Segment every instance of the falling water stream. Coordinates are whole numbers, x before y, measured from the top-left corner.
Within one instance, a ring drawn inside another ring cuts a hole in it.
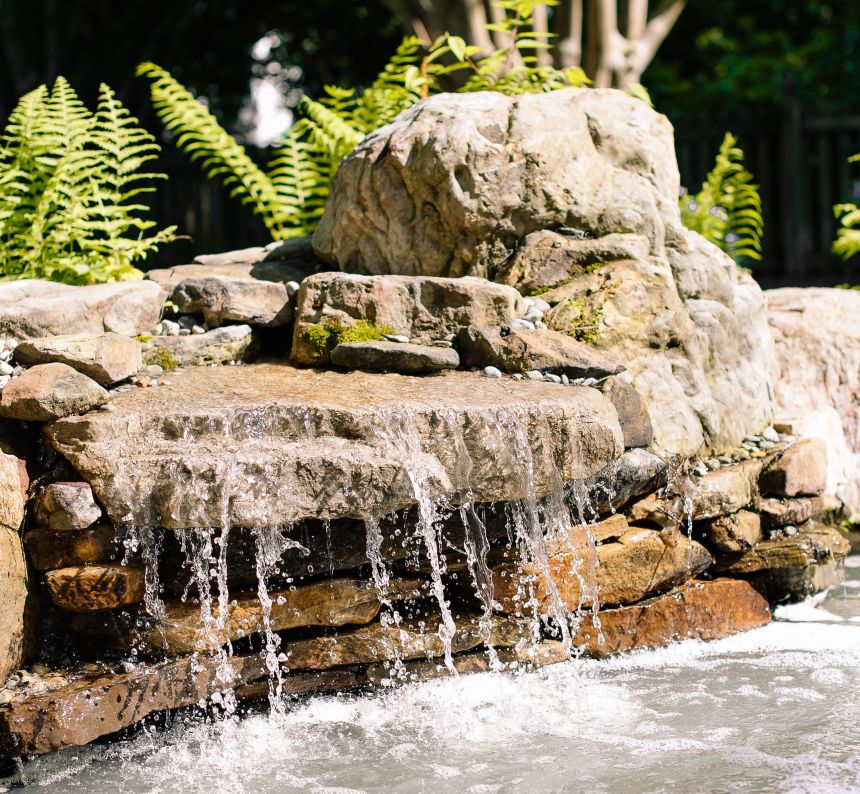
[[[256,530],[257,593],[262,607],[263,659],[271,675],[269,707],[242,712],[230,695],[216,716],[182,711],[162,724],[145,726],[126,739],[36,759],[22,768],[22,782],[46,791],[128,792],[221,791],[299,792],[692,791],[860,791],[860,558],[849,558],[847,584],[802,604],[778,609],[775,623],[747,634],[710,644],[692,642],[606,661],[580,659],[531,672],[454,675],[437,681],[297,699],[283,698],[281,685],[290,661],[269,621],[272,603],[267,584],[286,548],[297,545],[282,528]],[[495,418],[499,453],[519,476],[522,495],[507,504],[509,544],[523,563],[549,574],[548,540],[566,542],[570,526],[581,526],[590,547],[583,553],[569,540],[572,571],[581,584],[582,606],[570,612],[550,583],[549,621],[532,618],[532,636],[554,632],[571,650],[571,637],[581,620],[596,620],[597,598],[586,571],[595,550],[588,523],[598,514],[588,490],[572,482],[543,499],[536,496],[531,445],[523,427],[503,410]],[[462,522],[464,555],[481,610],[480,625],[492,671],[501,667],[489,638],[494,596],[487,563],[489,536],[470,492],[460,493],[454,505],[432,495],[438,474],[422,455],[420,433],[411,421],[393,414],[382,417],[382,446],[403,459],[417,507],[414,524],[402,537],[403,547],[419,548],[429,569],[429,591],[439,615],[434,626],[445,648],[445,663],[453,672],[452,643],[458,624],[445,584],[447,572],[442,524],[452,514]],[[228,531],[189,530],[178,533],[205,630],[218,637],[228,611],[227,570]],[[378,519],[365,519],[370,573],[379,593],[382,623],[400,625],[399,605],[388,596],[392,576]],[[148,565],[146,606],[153,617],[164,613],[153,568],[160,542],[152,530],[135,530],[127,543]],[[457,455],[468,482],[472,464],[460,438]],[[222,527],[229,527],[229,481],[220,507]],[[522,585],[521,602],[527,606],[536,596],[527,582]],[[315,430],[306,414],[301,423],[308,436]],[[394,653],[394,681],[403,667]],[[338,542],[326,526],[327,547]]]

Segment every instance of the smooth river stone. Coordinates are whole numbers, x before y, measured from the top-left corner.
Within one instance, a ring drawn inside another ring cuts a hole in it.
[[[165,602],[165,618],[153,625],[134,630],[124,638],[128,647],[145,648],[173,655],[196,652],[212,652],[227,643],[265,630],[263,607],[257,593],[232,595],[222,627],[218,625],[220,612],[217,603],[212,606],[211,625],[204,625],[199,604],[179,601]],[[347,579],[333,579],[289,589],[269,591],[268,596],[271,601],[269,624],[271,632],[304,627],[336,627],[367,624],[377,616],[380,608],[379,593],[370,583]],[[387,594],[390,601],[418,597],[421,580],[393,580]]]
[[[123,566],[118,564],[109,565],[68,567],[50,571],[45,574],[45,582],[53,602],[57,606],[70,612],[93,612],[112,609],[137,603],[143,600],[145,591],[144,569]]]
[[[176,528],[284,526],[301,519],[382,516],[418,503],[418,497],[495,502],[549,495],[567,481],[592,478],[623,452],[623,439],[614,408],[597,390],[542,383],[488,380],[476,373],[454,372],[430,378],[303,370],[262,363],[241,368],[194,368],[163,377],[159,389],[139,389],[112,398],[112,410],[57,422],[45,430],[52,444],[88,481],[115,524]]]
[[[765,625],[771,620],[771,614],[767,599],[748,582],[734,579],[717,579],[710,581],[692,581],[674,591],[635,605],[599,611],[600,631],[587,618],[583,619],[573,641],[575,645],[589,655],[603,657],[624,652],[666,646],[676,641],[688,639],[715,640]]]
[[[566,612],[573,612],[582,607],[589,607],[597,600],[597,604],[625,604],[632,603],[691,578],[706,569],[713,562],[710,554],[698,543],[677,532],[632,528],[612,542],[592,547],[582,527],[576,526],[566,536],[547,540],[548,559],[546,569],[535,560],[524,563],[517,560],[492,564],[493,596],[504,614],[531,614],[534,608],[542,615],[556,616],[559,608]]]

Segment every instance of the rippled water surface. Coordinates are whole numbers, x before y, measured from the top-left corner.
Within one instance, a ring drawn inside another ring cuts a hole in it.
[[[23,775],[33,790],[52,792],[302,792],[716,792],[723,791],[860,792],[860,557],[849,558],[846,585],[804,603],[777,609],[777,622],[756,631],[714,643],[690,642],[609,661],[579,661],[512,678],[485,674],[431,682],[359,696],[319,696],[295,703],[280,723],[262,714],[212,725],[179,723],[108,746],[63,753],[28,764]]]

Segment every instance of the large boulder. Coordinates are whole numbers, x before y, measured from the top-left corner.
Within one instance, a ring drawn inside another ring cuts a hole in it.
[[[860,513],[860,322],[860,291],[818,288],[786,288],[766,291],[768,318],[774,341],[773,377],[776,411],[779,419],[789,421],[797,433],[823,437],[827,441],[828,491],[835,492],[856,512]]]
[[[27,421],[38,421],[49,422],[61,417],[86,412],[108,401],[108,392],[91,379],[65,364],[60,363],[38,364],[26,370],[23,374],[9,382],[0,393],[0,416]]]
[[[723,452],[764,427],[772,417],[769,377],[770,340],[761,289],[718,249],[682,226],[677,201],[679,182],[671,124],[644,103],[612,90],[571,89],[513,98],[493,93],[435,96],[418,104],[367,138],[342,164],[314,241],[315,251],[347,271],[435,276],[484,276],[538,294],[550,304],[547,325],[619,358],[649,410],[656,449],[689,455],[704,447]]]
[[[151,333],[158,322],[167,294],[158,284],[150,281],[125,282],[84,286],[72,286],[44,281],[22,280],[0,284],[0,335],[10,336],[18,340],[72,334],[98,335],[107,331],[129,336]]]
[[[300,519],[380,516],[434,497],[493,502],[547,495],[557,490],[564,481],[590,478],[623,452],[623,440],[614,407],[595,389],[527,381],[493,380],[462,371],[427,377],[303,370],[273,365],[248,365],[239,371],[234,368],[193,368],[164,377],[159,389],[138,389],[112,398],[112,409],[54,423],[45,430],[52,443],[91,484],[98,499],[114,522],[175,528],[234,526],[249,527],[284,526]]]

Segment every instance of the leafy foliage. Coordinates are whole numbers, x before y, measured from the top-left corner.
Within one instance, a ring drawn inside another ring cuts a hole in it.
[[[839,223],[839,227],[836,238],[833,244],[833,251],[844,259],[848,259],[860,252],[860,206],[853,203],[841,203],[834,206],[834,213]],[[849,158],[850,162],[860,162],[860,153]]]
[[[737,145],[737,138],[730,133],[726,133],[716,158],[715,166],[707,176],[700,191],[695,196],[683,195],[680,200],[682,220],[687,227],[701,234],[735,259],[760,260],[763,225],[760,197],[752,176],[743,166],[743,152]]]
[[[221,178],[239,198],[261,216],[274,240],[312,233],[322,215],[331,184],[340,162],[367,135],[390,122],[401,112],[428,96],[442,91],[442,79],[458,70],[470,73],[460,91],[490,90],[508,94],[549,91],[565,87],[586,85],[588,81],[582,69],[558,69],[539,65],[534,51],[547,47],[547,35],[533,30],[532,15],[537,5],[554,5],[556,0],[540,3],[529,0],[501,0],[495,4],[504,11],[504,20],[490,27],[508,33],[509,46],[484,55],[460,37],[445,35],[428,44],[415,37],[406,37],[373,83],[362,91],[328,85],[319,101],[304,97],[298,107],[301,116],[278,146],[266,171],[256,165],[245,150],[197,99],[165,70],[151,63],[141,64],[137,73],[152,79],[151,91],[154,107],[166,127],[175,134],[177,146],[202,164],[209,176]]]
[[[156,157],[159,149],[151,135],[140,128],[107,85],[101,84],[96,112],[90,113],[66,80],[59,76],[50,92],[44,84],[22,98],[10,116],[0,143],[0,278],[44,278],[76,284],[135,279],[143,274],[132,265],[174,237],[174,227],[152,232],[155,223],[141,217],[149,208],[141,202],[141,195],[154,189],[148,183],[163,176],[143,171],[145,164]]]

